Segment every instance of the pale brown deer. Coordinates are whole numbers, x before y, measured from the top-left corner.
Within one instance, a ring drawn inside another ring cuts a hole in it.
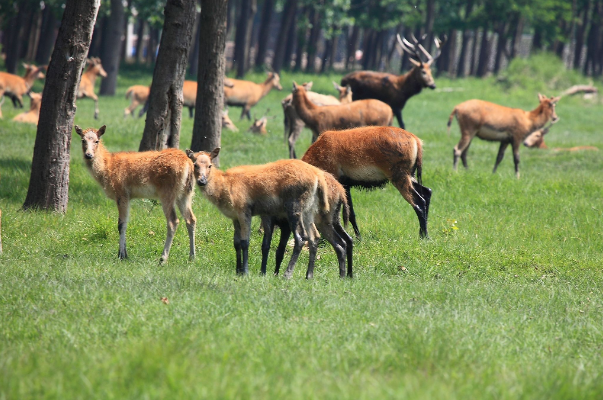
[[[548,149],[548,147],[544,141],[544,136],[548,134],[551,126],[548,126],[531,133],[523,142],[524,146],[529,148]],[[559,147],[551,149],[556,152],[560,152],[565,151],[569,152],[580,151],[598,151],[599,149],[593,146],[574,146],[576,147],[564,148]]]
[[[38,124],[40,109],[41,107],[42,95],[34,92],[30,92],[31,103],[30,104],[30,110],[26,112],[19,114],[12,119],[16,122],[28,123],[37,125]]]
[[[358,71],[350,73],[341,79],[341,86],[351,86],[354,101],[364,99],[378,99],[389,105],[393,111],[401,128],[405,127],[402,117],[402,110],[407,102],[411,97],[420,93],[423,88],[435,89],[436,85],[430,68],[434,60],[441,54],[440,49],[442,41],[435,39],[438,52],[434,57],[430,55],[413,35],[414,45],[397,35],[398,44],[410,55],[416,59],[408,58],[414,66],[407,74],[399,75],[370,71]],[[421,57],[421,53],[427,58],[424,62]]]
[[[250,109],[255,105],[274,88],[280,91],[282,87],[280,83],[280,78],[278,74],[274,72],[268,72],[268,77],[263,83],[259,84],[248,81],[233,79],[228,79],[229,83],[232,84],[232,87],[225,86],[224,91],[224,101],[227,106],[231,106],[242,107],[242,111],[240,119],[242,119],[246,116],[251,121]]]
[[[222,127],[227,129],[233,132],[238,132],[239,130],[238,128],[229,117],[228,112],[228,110],[223,110],[222,113]]]
[[[383,186],[389,182],[393,184],[403,197],[413,208],[419,220],[421,237],[428,237],[427,224],[431,194],[432,190],[422,185],[422,164],[423,148],[422,142],[417,136],[400,128],[372,126],[338,131],[323,132],[316,142],[310,146],[302,158],[306,162],[332,174],[345,188],[350,209],[350,219],[356,235],[360,238],[360,232],[357,225],[350,190],[353,186],[369,190]]]
[[[174,206],[179,208],[187,227],[190,247],[189,258],[195,258],[195,233],[196,219],[192,210],[192,199],[194,192],[194,168],[191,161],[183,151],[175,149],[168,149],[160,151],[134,152],[121,152],[111,153],[104,147],[101,138],[106,129],[104,125],[97,130],[92,128],[82,129],[76,125],[75,129],[82,140],[82,146],[85,163],[94,179],[99,183],[108,197],[116,201],[119,214],[118,224],[119,240],[119,259],[127,259],[126,240],[126,232],[129,216],[130,200],[137,198],[160,199],[167,222],[167,235],[160,262],[166,262],[168,258],[174,236],[179,223]]]
[[[448,120],[448,131],[455,115],[461,131],[461,138],[458,144],[453,148],[453,169],[457,169],[459,156],[467,169],[467,153],[472,140],[475,136],[483,140],[500,142],[499,150],[493,171],[496,172],[498,166],[503,159],[506,148],[511,144],[513,151],[516,177],[520,178],[519,167],[519,150],[522,142],[529,134],[542,128],[549,122],[554,123],[559,121],[555,111],[555,106],[560,98],[556,97],[548,98],[542,94],[538,94],[539,104],[534,110],[528,111],[502,106],[489,102],[475,99],[464,102],[455,107]]]
[[[3,95],[10,97],[15,107],[23,108],[22,97],[30,92],[35,80],[39,78],[43,79],[45,76],[43,72],[46,68],[46,66],[37,67],[31,64],[23,64],[25,71],[24,77],[4,72],[0,72],[0,99],[3,99]],[[1,108],[0,110],[0,118],[2,118]],[[0,101],[0,108],[2,103]]]
[[[257,134],[266,135],[267,133],[267,124],[269,119],[273,119],[276,117],[268,117],[267,115],[271,109],[267,109],[265,115],[260,118],[259,119],[254,116],[254,121],[248,130],[248,132],[251,132]]]
[[[125,95],[126,99],[130,99],[131,101],[130,105],[125,109],[124,113],[124,117],[127,117],[129,115],[134,116],[134,112],[139,105],[143,105],[147,102],[150,92],[150,87],[142,85],[135,85],[128,88]],[[143,114],[142,109],[138,116],[141,117]]]
[[[103,78],[107,77],[107,74],[102,65],[99,57],[92,57],[87,60],[88,66],[86,70],[82,75],[76,98],[91,98],[95,103],[94,119],[98,119],[99,112],[98,101],[98,96],[94,93],[96,80],[99,75]]]

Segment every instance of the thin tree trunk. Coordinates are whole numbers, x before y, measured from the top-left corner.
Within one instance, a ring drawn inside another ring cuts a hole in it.
[[[320,14],[318,9],[313,7],[310,14],[310,19],[312,26],[310,31],[310,35],[307,46],[307,63],[306,67],[305,72],[310,73],[316,73],[316,65],[315,60],[317,55],[318,49],[318,43],[320,36],[321,29],[320,22]]]
[[[347,70],[354,67],[355,62],[355,55],[358,45],[360,34],[360,28],[356,25],[354,25],[351,34],[347,43],[347,56],[345,64],[345,69]]]
[[[168,0],[164,10],[165,17],[159,52],[155,66],[149,99],[149,105],[142,139],[138,151],[153,150],[160,150],[168,147],[179,148],[179,142],[183,96],[182,90],[193,33],[194,23],[196,15],[196,0]]]
[[[425,31],[427,34],[427,39],[425,47],[431,54],[432,48],[434,44],[434,33],[433,31],[435,19],[435,0],[426,0],[426,14]]]
[[[36,11],[33,10],[33,7],[26,3],[27,5],[25,21],[25,25],[21,26],[21,29],[19,35],[19,54],[18,58],[23,59],[27,58],[27,54],[29,45],[30,34],[33,28],[35,17]]]
[[[111,11],[110,22],[104,36],[105,38],[101,58],[104,68],[107,73],[107,77],[103,79],[102,78],[99,95],[115,95],[117,84],[117,78],[119,70],[119,66],[122,43],[122,36],[124,35],[125,11],[122,0],[111,0]]]
[[[42,13],[39,9],[34,12],[34,16],[31,31],[29,32],[29,36],[27,52],[26,59],[31,61],[35,60],[36,52],[40,38],[42,21]]]
[[[473,40],[471,52],[470,67],[470,75],[475,75],[476,71],[478,55],[478,44],[480,36],[479,34],[479,30],[475,29],[477,30],[474,30]]]
[[[256,0],[242,0],[240,16],[237,25],[236,31],[234,59],[237,67],[237,71],[236,75],[238,78],[242,78],[246,72],[248,68],[247,64],[250,40],[253,18],[255,14],[257,6],[256,5]]]
[[[374,39],[376,32],[372,29],[365,29],[364,34],[363,42],[362,69],[366,70],[370,69],[370,63],[373,51],[375,50],[373,44],[374,46]]]
[[[274,4],[275,0],[265,0],[263,5],[262,16],[260,25],[260,29],[258,37],[258,47],[255,62],[255,66],[258,67],[265,65],[265,61],[268,44],[270,29],[270,25],[274,8]],[[281,36],[276,40],[284,40],[285,36]]]
[[[445,71],[449,71],[450,67],[454,60],[455,55],[454,53],[456,45],[456,30],[450,30],[447,34],[448,39],[443,45],[441,49],[441,56],[436,60],[437,74],[438,76]]]
[[[144,18],[139,17],[138,21],[137,38],[136,46],[135,50],[136,54],[136,59],[138,62],[142,62],[143,51],[144,47],[143,48],[144,40],[144,31],[145,23],[143,19]]]
[[[582,13],[582,17],[581,22],[578,26],[576,34],[576,41],[574,53],[573,66],[574,69],[579,69],[580,67],[581,57],[584,44],[586,29],[590,21],[590,6],[591,2],[589,0],[584,6]]]
[[[400,72],[402,73],[406,73],[411,67],[410,60],[409,62],[409,57],[411,57],[411,55],[406,53],[404,51],[401,57],[401,61]],[[404,30],[404,38],[410,38],[411,34],[413,34],[412,28],[408,26]]]
[[[224,93],[223,84],[225,69],[224,51],[226,38],[226,24],[227,0],[202,0],[200,50],[198,84],[195,116],[191,146],[192,151],[211,151],[221,146],[222,111],[224,103],[223,97]],[[219,158],[215,158],[214,163],[219,167]]]
[[[198,72],[199,50],[199,40],[201,30],[200,21],[200,13],[196,13],[195,27],[194,31],[195,33],[193,37],[193,42],[194,44],[189,56],[189,75],[196,77]]]
[[[287,39],[283,61],[283,67],[287,70],[291,70],[291,63],[295,49],[297,36],[297,19],[293,17],[293,20],[287,33]]]
[[[93,32],[92,41],[90,47],[89,54],[88,52],[88,57],[100,57],[103,38],[103,34],[106,18],[107,17],[101,17],[97,22],[94,28]]]
[[[599,13],[601,6],[601,0],[595,0],[594,3],[592,15],[591,24],[588,35],[587,42],[587,55],[586,60],[583,71],[585,75],[590,73],[595,75],[596,71],[595,72],[596,67],[595,66],[596,54],[598,50],[599,45],[600,27],[600,20],[601,16]]]
[[[476,69],[476,74],[478,77],[482,77],[486,76],[488,72],[489,52],[490,44],[489,46],[488,31],[486,27],[483,30],[480,50],[477,71]]]
[[[506,31],[508,24],[504,22],[499,22],[497,33],[498,37],[497,42],[495,61],[493,73],[498,74],[502,66],[503,57],[505,53],[506,49],[507,41]]]
[[[85,63],[90,44],[93,29],[101,0],[66,0],[62,21],[52,58],[48,68],[34,150],[31,174],[27,196],[22,209],[40,209],[64,213],[67,209],[68,199],[70,150],[73,125],[76,109],[75,103],[77,89]]]
[[[515,27],[513,31],[514,35],[511,47],[510,60],[518,56],[519,56],[521,45],[521,40],[523,33],[525,22],[525,17],[522,15],[516,19],[516,25],[511,25]]]
[[[467,57],[470,38],[470,31],[463,31],[462,35],[461,46],[458,63],[456,71],[456,76],[461,77],[466,76],[466,57]]]
[[[298,72],[302,70],[303,56],[307,43],[308,29],[307,27],[298,27],[297,36],[297,45],[296,50],[295,65],[293,71]],[[308,14],[308,7],[305,7],[301,14]]]
[[[57,20],[53,11],[50,6],[46,6],[43,12],[41,32],[37,50],[35,60],[38,65],[44,65],[49,62],[56,37],[55,31],[57,26]]]
[[[288,0],[283,11],[281,18],[281,25],[280,25],[278,38],[284,38],[293,23],[297,10],[297,0]],[[276,43],[275,53],[272,65],[273,70],[279,73],[283,67],[285,56],[286,44],[284,40],[277,40]]]
[[[17,68],[21,44],[20,37],[21,29],[26,23],[29,12],[27,10],[27,5],[20,5],[20,6],[16,17],[10,20],[8,29],[9,35],[8,42],[8,46],[6,50],[6,54],[5,65],[7,72],[14,74],[17,73]]]

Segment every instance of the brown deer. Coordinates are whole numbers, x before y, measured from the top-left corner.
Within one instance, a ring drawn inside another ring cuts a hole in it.
[[[82,75],[76,98],[85,98],[85,97],[93,99],[95,103],[95,109],[94,118],[98,119],[99,112],[98,101],[98,96],[94,92],[96,80],[99,75],[103,78],[107,77],[107,74],[102,65],[99,57],[92,57],[87,60],[88,64],[89,64],[86,70]]]
[[[241,166],[224,171],[212,167],[214,158],[219,154],[220,148],[216,148],[211,153],[186,151],[193,163],[196,181],[203,195],[234,223],[234,245],[236,252],[236,270],[238,274],[248,275],[248,251],[252,216],[257,215],[282,219],[287,219],[290,229],[294,232],[295,246],[285,275],[288,279],[292,274],[305,240],[314,241],[313,218],[319,207],[328,210],[327,187],[323,172],[312,166],[297,160],[282,160],[263,165]]]
[[[337,130],[363,126],[387,126],[391,125],[393,117],[391,108],[386,104],[378,100],[372,99],[356,101],[348,104],[344,104],[328,106],[318,106],[310,101],[304,87],[293,82],[293,92],[292,103],[298,115],[311,130],[313,134],[313,143],[322,132],[329,130]]]
[[[350,187],[358,187],[369,190],[382,187],[389,181],[393,184],[403,197],[413,208],[419,220],[421,237],[428,237],[427,224],[431,193],[431,189],[422,185],[422,142],[417,136],[400,128],[375,126],[336,131],[326,131],[310,146],[302,158],[306,162],[332,174],[345,188],[350,210],[350,221],[357,237],[361,235],[357,225],[350,191]],[[414,177],[416,171],[416,181]]]
[[[10,97],[15,107],[23,108],[22,97],[30,92],[35,80],[39,78],[42,79],[46,77],[42,71],[46,70],[46,66],[37,67],[31,64],[23,64],[25,71],[24,77],[4,72],[0,72],[0,99],[2,99],[5,94]],[[0,110],[0,118],[2,118],[1,108]]]
[[[237,127],[229,117],[228,114],[228,110],[223,110],[222,115],[222,127],[227,129],[233,132],[238,132],[239,130]]]
[[[551,125],[531,133],[523,142],[524,146],[529,148],[548,149],[548,147],[544,141],[544,136],[549,132]],[[593,146],[574,146],[576,147],[564,148],[553,148],[553,151],[557,152],[566,151],[570,152],[587,150],[590,151],[598,151],[599,149]]]
[[[26,112],[19,114],[13,118],[13,121],[18,122],[35,124],[36,126],[38,123],[40,110],[41,106],[42,96],[43,95],[32,92],[30,92],[31,103],[30,104],[30,110]]]
[[[453,169],[457,169],[459,156],[467,169],[467,151],[474,136],[484,140],[501,142],[493,171],[496,172],[498,165],[503,159],[506,148],[511,144],[513,151],[516,177],[520,178],[519,167],[519,151],[522,141],[531,133],[542,128],[550,121],[554,123],[559,121],[554,108],[560,97],[555,97],[548,98],[542,94],[538,94],[540,104],[533,111],[526,111],[502,106],[482,100],[473,99],[457,105],[452,112],[448,121],[448,131],[455,116],[456,116],[461,132],[461,138],[458,144],[453,149]]]
[[[274,119],[275,117],[276,116],[270,117],[267,116],[268,112],[269,114],[270,109],[267,109],[265,115],[263,116],[259,119],[254,116],[254,121],[250,127],[247,132],[251,132],[257,134],[266,135],[267,133],[267,124],[269,119]]]
[[[126,232],[129,214],[130,201],[135,198],[155,198],[160,200],[167,222],[167,235],[163,252],[160,259],[162,263],[167,261],[174,236],[179,223],[175,209],[176,204],[186,222],[190,247],[189,259],[195,258],[195,231],[196,221],[191,205],[194,192],[194,181],[193,164],[183,151],[175,149],[168,149],[161,151],[133,152],[123,152],[109,153],[100,140],[106,129],[104,125],[97,130],[92,128],[83,130],[76,125],[75,130],[82,139],[82,146],[85,163],[92,175],[101,186],[108,197],[116,201],[119,213],[118,230],[120,235],[118,256],[121,260],[127,258],[126,241]]]
[[[131,101],[130,105],[125,109],[124,113],[124,117],[130,115],[134,116],[133,113],[139,105],[143,105],[147,102],[150,92],[150,87],[142,85],[135,85],[128,88],[125,95],[126,99],[130,99]],[[143,114],[142,109],[139,114],[139,119]]]
[[[441,54],[440,49],[442,43],[439,39],[435,40],[438,53],[434,56],[430,55],[413,35],[414,45],[405,39],[403,40],[397,35],[398,42],[403,49],[417,59],[408,58],[414,66],[407,74],[399,75],[370,71],[358,71],[350,73],[341,79],[341,86],[351,86],[354,100],[367,99],[378,99],[389,105],[393,111],[401,128],[405,128],[402,116],[402,110],[409,99],[413,96],[420,93],[423,88],[435,89],[436,85],[430,68],[434,60]],[[426,57],[426,61],[422,60],[421,53]]]
[[[224,101],[227,106],[233,106],[242,107],[241,119],[247,116],[248,120],[251,120],[250,109],[255,105],[274,88],[282,91],[282,87],[280,84],[280,78],[278,74],[274,72],[268,72],[268,78],[262,84],[258,84],[248,81],[233,79],[227,79],[234,86],[230,87],[225,86],[224,91]]]

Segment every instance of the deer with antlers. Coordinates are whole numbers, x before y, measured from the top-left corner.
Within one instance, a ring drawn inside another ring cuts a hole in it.
[[[99,75],[103,78],[107,77],[107,74],[102,65],[99,57],[92,57],[87,60],[88,66],[86,70],[82,75],[76,98],[91,98],[95,103],[94,119],[98,119],[99,112],[98,101],[98,97],[94,92],[96,80]]]
[[[341,86],[351,86],[354,101],[362,99],[378,99],[390,106],[401,128],[405,127],[402,117],[402,110],[409,99],[413,96],[420,93],[423,88],[435,89],[436,85],[430,68],[433,63],[441,54],[442,41],[436,38],[435,42],[437,49],[437,54],[433,57],[414,36],[412,36],[413,44],[397,35],[398,44],[410,55],[409,59],[414,66],[407,74],[399,75],[370,71],[358,71],[350,73],[341,79]],[[422,60],[421,53],[426,59]]]
[[[4,72],[0,72],[0,99],[5,95],[11,98],[14,106],[19,108],[23,108],[22,97],[30,92],[35,80],[39,78],[43,79],[45,76],[43,72],[46,68],[46,66],[37,67],[32,64],[23,64],[25,71],[24,77]],[[2,118],[1,108],[0,110],[0,118]]]
[[[224,101],[227,106],[233,106],[242,107],[241,120],[246,116],[251,121],[250,109],[255,105],[274,88],[280,91],[282,88],[279,75],[275,72],[268,72],[268,77],[263,83],[259,84],[249,81],[233,79],[228,79],[228,81],[233,87],[224,86]]]

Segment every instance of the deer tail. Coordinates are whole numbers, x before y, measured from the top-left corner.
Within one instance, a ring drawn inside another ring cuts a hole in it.
[[[344,227],[347,227],[349,223],[350,211],[349,202],[348,204],[347,197],[344,191],[341,197],[340,196],[343,207],[343,215]]]
[[[457,109],[455,108],[450,115],[447,125],[447,133],[449,137],[450,135],[450,130],[452,122],[454,118],[457,114]]]
[[[422,184],[422,171],[423,155],[422,142],[419,140],[417,140],[417,153],[415,161],[414,169],[416,170],[416,175],[417,181],[421,186]]]
[[[319,176],[318,182],[317,193],[319,200],[320,209],[326,212],[330,212],[330,207],[328,198],[329,188],[323,173],[322,172]]]
[[[132,87],[128,88],[128,89],[125,94],[125,98],[128,99],[132,96],[133,91],[133,87]]]

